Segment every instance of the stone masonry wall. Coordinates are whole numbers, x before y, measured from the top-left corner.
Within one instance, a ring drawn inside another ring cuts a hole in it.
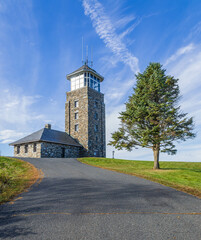
[[[17,157],[21,157],[40,158],[61,158],[62,156],[62,148],[66,149],[65,150],[64,158],[75,158],[80,156],[81,147],[69,146],[45,142],[39,142],[41,143],[37,143],[36,152],[33,151],[34,143],[30,143],[26,145],[28,145],[28,150],[26,154],[25,151],[25,144],[21,144],[20,147],[20,152],[21,153],[17,154],[17,146],[18,145],[14,146],[14,156]]]
[[[85,149],[88,149],[88,91],[87,87],[85,87],[69,92],[67,92],[67,99],[65,107],[65,131],[71,136],[75,139],[77,139],[80,143]],[[76,133],[75,128],[75,124],[79,124],[79,129]],[[75,107],[75,101],[77,101],[78,99],[78,107]],[[75,119],[75,115],[76,111],[78,114],[78,119]]]
[[[87,87],[84,87],[73,91],[67,92],[67,99],[65,107],[65,131],[74,138],[78,140],[83,147],[87,150],[82,155],[89,156],[94,156],[95,151],[98,155],[96,156],[105,157],[105,112],[104,95],[91,88]],[[79,130],[75,132],[75,124],[79,124]],[[78,119],[75,119],[75,115],[76,111],[78,114]],[[75,101],[78,101],[78,107],[75,107]],[[96,129],[96,124],[97,126],[97,132]],[[94,116],[96,112],[96,117]]]
[[[91,156],[93,156],[95,151],[96,153],[97,151],[97,156],[101,157],[105,157],[105,112],[104,95],[90,88],[88,90],[88,106],[89,126],[88,132],[89,136],[89,149]],[[95,116],[96,114],[97,118],[96,120]],[[95,129],[97,125],[98,129]]]
[[[26,144],[21,144],[20,147],[20,152],[21,153],[17,154],[17,145],[14,146],[14,156],[17,157],[25,157],[36,158],[40,158],[41,156],[41,143],[35,143],[37,144],[36,147],[36,152],[32,151],[34,150],[34,143],[30,143],[26,145],[28,145],[28,150],[26,154],[25,151],[25,146]]]
[[[46,142],[42,142],[41,145],[41,157],[44,158],[59,158],[63,157],[68,158],[75,158],[80,156],[80,147],[70,146],[63,145],[59,144],[50,143]],[[66,149],[65,150],[64,156],[62,156],[62,148]]]

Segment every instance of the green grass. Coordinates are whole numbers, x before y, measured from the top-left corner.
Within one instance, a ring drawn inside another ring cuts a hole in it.
[[[28,163],[18,159],[9,158],[5,157],[0,157],[0,204],[1,204],[12,199],[13,198],[18,194],[22,192],[34,182],[38,177],[38,172],[35,167]]]
[[[115,159],[103,158],[79,158],[78,160],[84,163],[94,166],[115,171],[127,174],[133,175],[147,179],[176,189],[182,191],[192,194],[201,198],[201,162],[160,162],[160,170],[153,170],[153,161],[135,161]]]

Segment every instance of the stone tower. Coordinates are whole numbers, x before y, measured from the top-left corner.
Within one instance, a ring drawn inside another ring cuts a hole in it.
[[[100,91],[100,85],[104,78],[93,69],[91,68],[85,63],[84,65],[75,71],[67,75],[67,79],[71,82],[71,91],[67,92],[67,95],[65,109],[65,131],[73,138],[78,140],[80,144],[84,147],[83,156],[93,156],[104,157],[106,156],[105,135],[105,112],[104,95]]]

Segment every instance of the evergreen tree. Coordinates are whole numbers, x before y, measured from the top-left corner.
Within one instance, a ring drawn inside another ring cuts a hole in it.
[[[183,141],[189,138],[194,138],[195,134],[192,132],[194,127],[192,118],[187,118],[187,113],[182,113],[178,105],[179,95],[179,91],[178,80],[171,76],[165,76],[165,70],[160,63],[150,63],[144,72],[136,75],[137,82],[133,93],[126,104],[126,110],[120,113],[121,126],[116,132],[112,133],[112,139],[109,144],[115,146],[116,149],[120,150],[124,148],[130,151],[138,146],[152,149],[154,154],[154,169],[159,169],[159,152],[166,152],[169,154],[176,154],[177,151],[173,142],[182,140]]]

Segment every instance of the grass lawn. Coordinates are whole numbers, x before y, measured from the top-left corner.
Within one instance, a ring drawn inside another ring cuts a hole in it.
[[[140,161],[132,160],[134,161],[126,160],[115,159],[103,158],[79,158],[78,160],[83,163],[98,167],[115,171],[136,176],[144,178],[152,181],[157,182],[162,184],[191,194],[201,198],[201,162],[160,162],[160,170],[153,170],[153,161]]]
[[[5,157],[0,157],[0,204],[1,204],[13,198],[18,194],[22,192],[27,188],[31,186],[38,178],[38,170],[32,165],[28,163],[18,159],[9,158]]]

